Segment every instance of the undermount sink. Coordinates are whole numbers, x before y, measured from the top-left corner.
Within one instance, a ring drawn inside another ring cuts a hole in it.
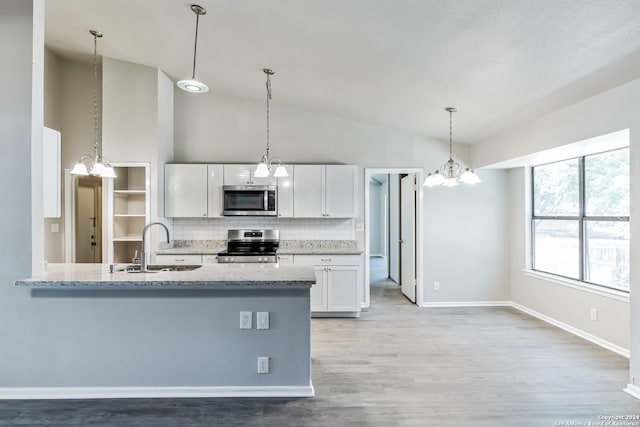
[[[201,267],[201,265],[148,265],[146,271],[140,271],[140,265],[131,265],[123,269],[127,272],[132,273],[136,273],[144,272],[146,273],[154,272],[182,271],[191,271],[197,269]]]

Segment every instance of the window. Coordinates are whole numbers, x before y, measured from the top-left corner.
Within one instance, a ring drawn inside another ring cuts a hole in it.
[[[533,203],[531,227],[532,245],[532,269],[623,291],[629,291],[629,205],[629,148],[616,150],[543,165],[532,168],[532,195]]]

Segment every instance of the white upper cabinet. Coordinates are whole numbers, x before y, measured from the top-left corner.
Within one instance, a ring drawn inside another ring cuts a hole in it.
[[[223,216],[223,195],[222,191],[223,181],[223,164],[212,164],[207,165],[208,185],[207,184],[208,207],[207,212],[209,217],[219,217]]]
[[[165,164],[165,217],[208,217],[208,165],[204,164]]]
[[[295,194],[294,201],[294,217],[325,217],[324,206],[324,187],[325,173],[326,169],[324,165],[295,165],[293,169],[294,173],[294,177],[293,182]]]
[[[292,165],[284,165],[289,175],[288,177],[283,177],[277,178],[278,192],[278,217],[293,217],[294,211],[294,184],[293,180],[294,172]]]
[[[325,196],[325,216],[332,217],[348,218],[357,216],[357,167],[354,165],[326,165],[325,183],[326,187]]]
[[[224,177],[223,181],[224,185],[277,185],[277,179],[271,175],[267,177],[263,178],[254,177],[253,174],[257,165],[258,164],[224,164]]]
[[[290,176],[281,178],[270,177],[264,178],[251,178],[255,165],[199,164],[165,164],[165,217],[221,217],[223,210],[223,185],[278,185],[278,217],[287,218],[293,217],[304,218],[352,218],[357,216],[357,167],[353,165],[285,165]]]
[[[351,218],[357,216],[357,167],[353,165],[294,165],[294,188],[295,192],[294,203],[294,217],[320,217]]]

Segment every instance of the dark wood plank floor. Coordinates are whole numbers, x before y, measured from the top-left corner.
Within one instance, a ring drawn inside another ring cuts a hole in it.
[[[358,319],[314,319],[312,323],[313,382],[317,397],[305,399],[152,399],[0,401],[0,425],[115,426],[471,426],[552,426],[562,422],[596,422],[601,415],[640,414],[640,402],[622,391],[628,380],[628,360],[511,308],[457,308],[421,309],[409,303],[394,284],[381,280],[372,287],[372,307]]]

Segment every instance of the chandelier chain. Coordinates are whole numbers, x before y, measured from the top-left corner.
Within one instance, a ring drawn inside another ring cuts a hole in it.
[[[196,13],[196,24],[195,33],[194,50],[193,65],[192,76],[192,80],[195,79],[196,62],[197,46],[198,34],[199,18],[200,14],[197,10]]]
[[[266,90],[267,88],[266,105],[266,153],[267,159],[269,158],[270,142],[270,110],[271,88],[271,84],[270,75],[271,74],[267,73]]]
[[[452,119],[453,109],[449,109],[450,120],[449,121],[449,127],[450,153],[450,159],[453,159],[452,150]]]
[[[94,70],[93,105],[94,133],[94,153],[97,162],[102,156],[101,150],[99,150],[98,125],[98,91],[97,84],[98,86],[97,55],[97,38],[102,36],[102,34],[96,31],[92,30],[91,33],[94,37],[94,55],[93,62]]]

